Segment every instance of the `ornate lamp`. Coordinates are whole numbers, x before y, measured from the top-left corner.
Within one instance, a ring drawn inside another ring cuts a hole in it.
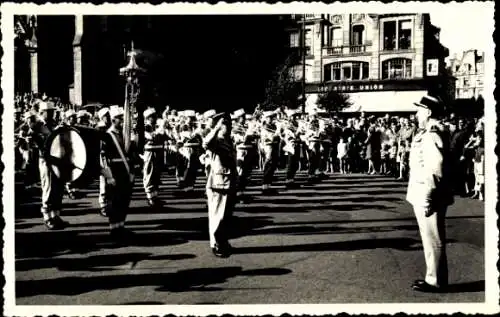
[[[120,68],[120,75],[126,79],[125,90],[124,120],[123,133],[126,152],[129,150],[132,136],[132,117],[134,112],[136,111],[138,116],[137,121],[138,146],[140,151],[144,143],[144,127],[143,112],[138,102],[137,103],[140,93],[140,84],[139,80],[141,76],[145,74],[146,70],[137,65],[136,59],[137,53],[134,48],[134,43],[132,40],[131,45],[131,51],[127,54],[129,57],[129,63],[124,67]]]

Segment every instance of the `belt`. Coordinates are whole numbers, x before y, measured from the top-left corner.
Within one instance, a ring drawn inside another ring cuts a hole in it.
[[[144,150],[148,151],[149,150],[159,150],[164,148],[164,146],[160,145],[148,145],[150,146],[146,146],[145,145]]]
[[[117,158],[109,160],[114,163],[117,162],[123,162],[123,159],[119,158]]]

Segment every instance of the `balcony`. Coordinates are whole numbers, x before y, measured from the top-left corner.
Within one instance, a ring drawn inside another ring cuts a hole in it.
[[[342,55],[343,51],[343,46],[337,46],[335,47],[324,47],[323,50],[323,55],[329,56],[333,56]]]
[[[361,45],[341,46],[327,47],[323,47],[323,56],[331,56],[348,55],[363,54],[367,52],[367,45]]]
[[[366,45],[351,45],[349,48],[349,52],[352,53],[365,53],[366,51]]]

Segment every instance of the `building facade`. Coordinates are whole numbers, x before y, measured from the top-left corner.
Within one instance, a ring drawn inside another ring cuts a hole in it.
[[[477,50],[468,50],[463,52],[458,57],[456,54],[449,60],[450,72],[456,78],[455,89],[455,99],[469,99],[473,98],[477,100],[481,96],[483,95],[484,85],[484,53]]]
[[[431,24],[429,14],[306,14],[291,16],[291,21],[296,21],[296,27],[289,28],[290,48],[305,51],[305,66],[299,65],[295,71],[300,77],[305,67],[305,82],[307,96],[306,107],[313,107],[319,94],[329,89],[349,94],[353,105],[345,111],[354,112],[360,111],[371,112],[406,112],[415,110],[413,103],[428,93],[441,96],[446,99],[446,89],[449,77],[444,60],[448,55],[448,50],[439,41],[440,29]]]

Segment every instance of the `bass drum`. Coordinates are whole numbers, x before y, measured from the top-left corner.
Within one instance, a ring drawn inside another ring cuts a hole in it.
[[[78,187],[85,187],[98,177],[100,169],[100,142],[102,138],[102,132],[92,128],[76,126],[61,126],[55,130],[48,138],[45,145],[45,153],[46,161],[56,177],[65,183],[70,183]]]

